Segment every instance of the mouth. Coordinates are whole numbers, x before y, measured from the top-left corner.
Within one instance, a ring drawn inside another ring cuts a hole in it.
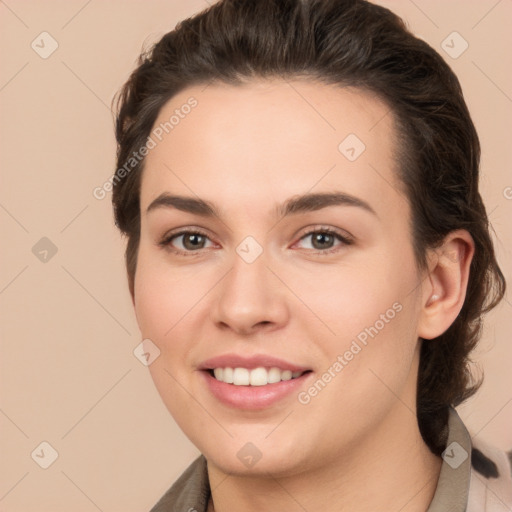
[[[303,375],[311,372],[311,370],[301,371],[293,371],[286,369],[282,369],[276,366],[270,367],[265,367],[261,366],[252,369],[243,367],[218,367],[206,370],[212,378],[220,382],[236,386],[251,386],[253,387],[266,386],[300,378]]]
[[[261,367],[256,368],[234,367],[219,367],[203,369],[200,373],[208,393],[216,402],[233,409],[248,411],[258,411],[269,410],[273,406],[287,404],[286,400],[293,400],[313,374],[312,370],[294,371],[277,367]]]

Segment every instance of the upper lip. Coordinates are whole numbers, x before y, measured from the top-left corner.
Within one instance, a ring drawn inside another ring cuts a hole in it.
[[[223,354],[203,361],[199,366],[199,370],[209,370],[217,368],[223,368],[228,367],[235,368],[239,367],[242,368],[253,369],[259,367],[276,367],[282,370],[289,370],[293,372],[301,371],[301,373],[310,369],[269,355],[263,354],[255,355],[247,357],[235,354]]]

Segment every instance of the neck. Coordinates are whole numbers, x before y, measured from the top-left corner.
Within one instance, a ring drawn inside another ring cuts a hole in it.
[[[432,454],[420,435],[415,413],[398,401],[396,406],[371,436],[340,454],[327,464],[317,468],[311,468],[306,472],[276,478],[271,475],[243,476],[224,474],[221,469],[208,462],[208,469],[212,492],[213,507],[211,503],[209,509],[218,512],[228,512],[234,510],[241,512],[254,512],[264,510],[270,512],[290,511],[327,512],[357,512],[381,510],[399,510],[403,512],[426,512],[434,495],[442,462],[440,458]]]

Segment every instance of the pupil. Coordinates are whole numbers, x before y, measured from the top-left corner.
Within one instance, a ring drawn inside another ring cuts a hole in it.
[[[320,245],[325,244],[330,245],[329,241],[330,242],[332,242],[332,235],[324,233],[318,233],[314,238],[314,243],[316,242],[320,244]],[[327,247],[318,247],[321,249],[325,249]]]
[[[187,242],[191,242],[189,245],[193,248],[197,248],[201,243],[202,235],[195,234],[191,234],[186,237],[185,238],[185,244],[183,245],[187,246]]]

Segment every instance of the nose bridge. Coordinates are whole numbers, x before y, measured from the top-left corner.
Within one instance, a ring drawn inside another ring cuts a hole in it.
[[[214,322],[227,325],[236,331],[249,332],[258,325],[269,324],[279,325],[285,322],[288,314],[285,297],[274,275],[266,265],[271,265],[267,252],[253,237],[246,237],[237,247],[233,255],[231,269],[222,281],[216,300],[214,311]]]
[[[244,241],[237,247],[232,260],[232,271],[229,279],[232,291],[239,292],[247,288],[247,291],[251,290],[253,296],[266,293],[268,286],[268,275],[269,271],[267,265],[269,264],[267,252],[263,250],[262,246],[260,250],[255,247],[254,242],[248,241]]]

